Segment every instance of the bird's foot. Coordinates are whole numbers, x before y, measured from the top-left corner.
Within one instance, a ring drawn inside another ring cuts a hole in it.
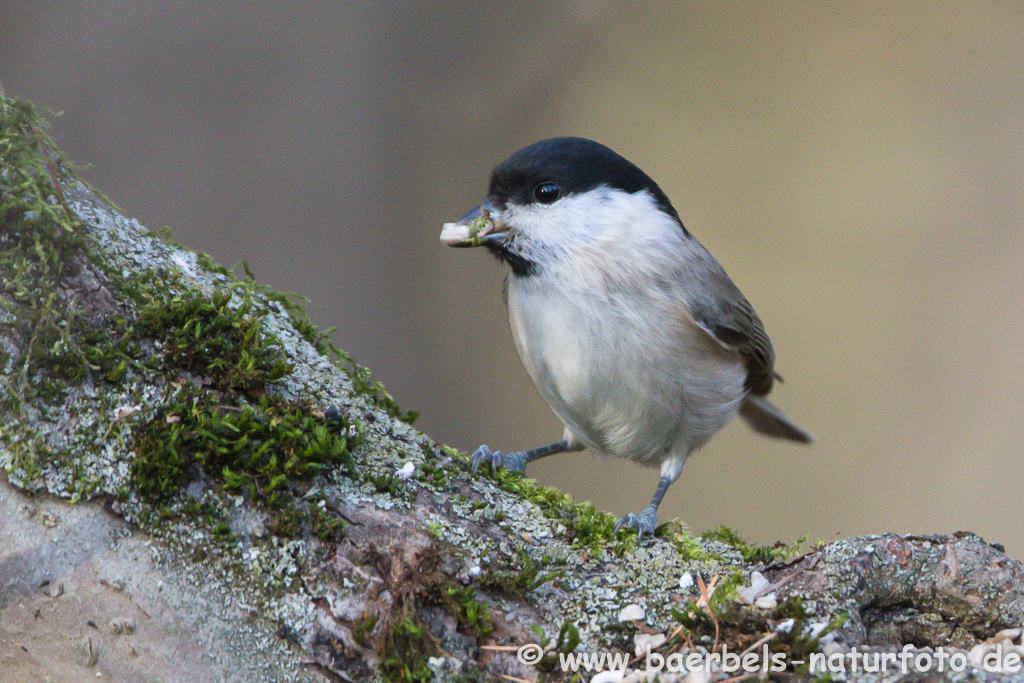
[[[639,537],[643,538],[644,534],[653,536],[657,525],[657,521],[656,510],[647,508],[638,514],[629,513],[622,517],[613,529],[616,534],[621,528],[632,528],[637,530]]]
[[[471,457],[471,466],[474,473],[485,462],[490,463],[493,471],[503,468],[516,472],[525,472],[525,468],[528,461],[524,452],[516,452],[505,454],[499,451],[492,452],[487,445],[482,445],[475,451]]]

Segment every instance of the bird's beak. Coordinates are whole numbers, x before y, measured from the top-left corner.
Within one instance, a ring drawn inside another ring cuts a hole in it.
[[[503,239],[506,235],[507,231],[498,231],[494,216],[498,213],[491,201],[488,199],[472,209],[456,222],[444,224],[440,236],[442,243],[454,247],[471,247],[480,246],[486,243]]]

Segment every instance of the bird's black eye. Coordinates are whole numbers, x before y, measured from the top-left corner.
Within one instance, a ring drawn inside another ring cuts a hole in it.
[[[546,181],[538,185],[534,190],[533,194],[536,201],[545,204],[550,204],[557,200],[560,196],[561,190],[558,184],[550,181]]]

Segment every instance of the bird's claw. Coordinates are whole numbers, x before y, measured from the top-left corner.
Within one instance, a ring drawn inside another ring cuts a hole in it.
[[[526,459],[523,453],[519,452],[504,454],[499,451],[491,451],[487,445],[482,445],[475,451],[471,457],[471,466],[472,472],[476,472],[481,464],[488,462],[490,463],[493,471],[503,468],[517,472],[525,472],[526,463]]]
[[[640,538],[646,535],[654,535],[657,524],[656,512],[648,508],[641,512],[639,515],[631,513],[627,514],[620,519],[614,528],[615,534],[622,528],[629,528],[636,529]]]

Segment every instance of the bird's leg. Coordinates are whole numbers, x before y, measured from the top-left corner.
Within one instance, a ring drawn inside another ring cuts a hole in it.
[[[650,504],[638,514],[629,513],[621,518],[614,528],[614,532],[618,532],[621,527],[635,528],[641,538],[646,534],[653,535],[657,524],[657,509],[669,487],[674,482],[676,477],[662,475]]]
[[[480,465],[485,462],[489,462],[495,471],[503,467],[516,472],[524,472],[528,463],[547,456],[559,453],[583,450],[584,446],[578,443],[573,443],[566,439],[557,442],[522,452],[516,452],[505,454],[499,451],[492,452],[487,445],[480,446],[471,457],[472,472],[476,472]]]

